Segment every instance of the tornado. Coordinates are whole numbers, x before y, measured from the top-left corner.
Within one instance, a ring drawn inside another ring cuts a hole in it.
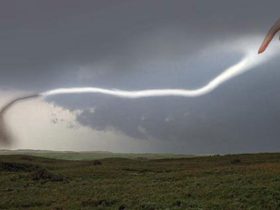
[[[6,104],[0,109],[0,142],[1,144],[10,145],[12,142],[12,137],[11,133],[10,133],[5,121],[5,116],[7,112],[8,112],[10,108],[19,102],[23,102],[23,101],[39,97],[41,95],[37,94],[31,94],[33,95],[29,95],[18,97],[10,101]]]

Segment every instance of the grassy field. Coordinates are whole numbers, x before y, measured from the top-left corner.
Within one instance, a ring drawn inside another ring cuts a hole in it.
[[[75,161],[52,159],[23,155],[0,155],[0,209],[123,209],[144,209],[148,210],[157,209],[280,209],[280,154],[249,154],[247,155],[235,155],[163,159],[146,159],[108,158],[100,160],[80,161]]]

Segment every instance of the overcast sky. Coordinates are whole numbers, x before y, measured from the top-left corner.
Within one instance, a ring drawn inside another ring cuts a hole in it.
[[[45,91],[49,89],[64,87],[91,86],[132,90],[155,88],[197,88],[205,84],[231,65],[238,61],[242,55],[230,50],[213,50],[226,43],[245,37],[259,37],[259,45],[272,24],[279,18],[280,1],[240,0],[229,1],[219,0],[143,0],[139,1],[133,0],[79,0],[42,1],[34,0],[1,0],[0,8],[0,103],[4,104],[9,98],[25,93]],[[12,109],[7,117],[9,126],[17,140],[12,148],[67,150],[104,150],[116,152],[163,152],[196,154],[280,151],[280,97],[279,93],[280,77],[280,59],[274,59],[231,80],[209,94],[196,98],[149,98],[133,100],[113,98],[106,96],[92,94],[57,96],[49,98],[45,101],[41,99],[19,104]],[[280,46],[280,42],[276,39],[272,44]]]

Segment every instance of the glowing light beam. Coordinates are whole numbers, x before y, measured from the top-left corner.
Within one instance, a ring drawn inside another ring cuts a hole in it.
[[[102,94],[125,98],[130,98],[157,97],[169,96],[188,97],[197,97],[208,93],[212,91],[227,81],[265,62],[271,58],[275,54],[275,50],[262,56],[257,56],[255,49],[251,50],[245,49],[244,57],[237,63],[230,67],[226,69],[219,75],[204,86],[200,88],[191,90],[185,89],[152,89],[132,91],[125,90],[111,89],[107,89],[95,87],[75,87],[54,89],[39,94],[43,97],[46,97],[54,95],[65,94],[76,94],[89,93]]]

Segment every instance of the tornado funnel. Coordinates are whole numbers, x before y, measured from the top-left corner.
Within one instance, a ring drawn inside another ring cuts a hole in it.
[[[0,143],[3,144],[10,145],[12,141],[12,135],[11,135],[5,122],[5,116],[9,109],[14,105],[19,102],[34,98],[36,98],[40,96],[39,94],[31,94],[33,95],[21,96],[23,97],[18,97],[10,101],[6,104],[0,109]]]

